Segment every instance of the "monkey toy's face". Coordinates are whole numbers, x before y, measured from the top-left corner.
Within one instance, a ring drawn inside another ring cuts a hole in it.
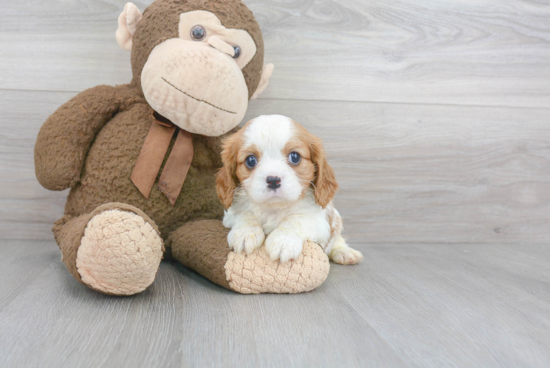
[[[214,14],[206,11],[193,11],[180,15],[179,38],[168,39],[155,47],[149,56],[141,75],[142,87],[145,97],[153,109],[183,129],[193,133],[211,136],[216,136],[224,133],[238,124],[243,118],[248,106],[248,89],[241,70],[249,62],[256,52],[256,46],[248,33],[243,30],[226,29]]]
[[[249,88],[242,71],[253,59],[258,51],[254,40],[246,30],[226,28],[216,14],[203,10],[180,13],[177,27],[177,37],[167,38],[153,47],[141,70],[141,87],[146,100],[155,111],[183,129],[192,133],[210,136],[218,136],[225,133],[240,123],[247,110],[249,95]],[[141,20],[141,13],[129,2],[120,18],[117,39],[122,47],[128,49],[132,47],[132,36]],[[264,67],[253,98],[266,87],[272,68],[272,64]]]

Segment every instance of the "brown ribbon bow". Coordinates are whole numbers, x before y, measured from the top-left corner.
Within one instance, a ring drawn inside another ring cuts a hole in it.
[[[172,205],[174,205],[180,192],[191,164],[193,157],[193,142],[191,133],[178,128],[169,120],[154,111],[153,116],[154,121],[150,128],[132,173],[131,180],[145,197],[148,198],[157,176],[175,131],[177,135],[175,142],[161,174],[159,181],[159,189],[165,194]]]

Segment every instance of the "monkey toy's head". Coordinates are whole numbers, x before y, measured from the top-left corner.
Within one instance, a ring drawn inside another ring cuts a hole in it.
[[[245,115],[249,99],[257,97],[266,87],[273,69],[273,64],[263,65],[263,41],[260,29],[251,12],[240,0],[157,0],[141,14],[135,5],[128,2],[118,20],[117,41],[121,47],[132,52],[133,83],[141,89],[146,100],[155,111],[181,128],[192,133],[210,136],[220,136],[239,124]]]

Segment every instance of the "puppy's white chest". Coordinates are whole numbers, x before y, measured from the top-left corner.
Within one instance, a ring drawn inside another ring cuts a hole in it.
[[[266,235],[270,234],[274,230],[280,225],[280,223],[290,214],[286,211],[278,210],[264,211],[258,210],[254,213],[260,222],[263,230]]]
[[[281,210],[263,211],[259,210],[254,212],[260,223],[265,234],[268,235],[280,226],[286,226],[290,225],[285,220],[290,220],[292,225],[292,231],[304,239],[315,241],[324,247],[328,242],[330,235],[330,226],[327,220],[325,211],[319,208],[309,208],[310,211],[304,211],[304,207],[298,213],[294,207],[289,209]],[[281,225],[284,220],[285,223]]]

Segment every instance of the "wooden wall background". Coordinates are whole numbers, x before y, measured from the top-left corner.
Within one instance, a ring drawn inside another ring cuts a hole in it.
[[[452,243],[546,242],[550,235],[550,5],[542,0],[457,0],[450,2],[433,1],[335,0],[245,0],[261,25],[266,45],[266,61],[276,64],[271,84],[259,100],[251,102],[247,119],[260,114],[279,113],[293,117],[323,139],[342,186],[335,203],[344,216],[348,236],[353,243],[396,242]],[[118,47],[114,38],[118,16],[126,0],[72,0],[54,1],[24,0],[2,1],[0,13],[0,238],[53,239],[49,227],[62,215],[66,192],[50,192],[40,187],[34,176],[33,145],[41,124],[59,105],[86,88],[101,84],[123,84],[131,80],[129,54]],[[134,1],[142,11],[151,1]]]

